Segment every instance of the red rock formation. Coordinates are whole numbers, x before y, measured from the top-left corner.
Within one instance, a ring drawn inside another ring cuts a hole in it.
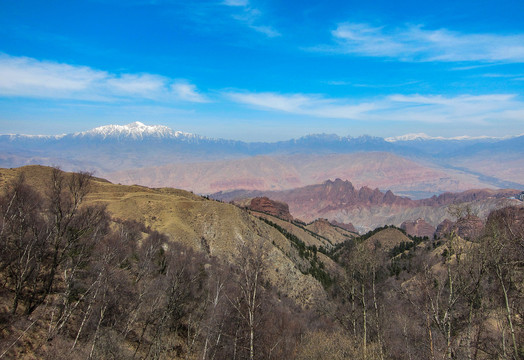
[[[320,213],[333,210],[353,208],[358,206],[387,205],[393,205],[405,207],[415,207],[415,202],[407,198],[394,195],[390,190],[383,194],[379,189],[372,189],[366,186],[363,187],[358,190],[347,180],[336,179],[334,182],[330,180],[318,185],[312,185],[301,188],[280,192],[272,193],[281,200],[285,201],[289,199],[289,203],[300,204],[303,206],[314,208]]]
[[[437,238],[442,238],[451,233],[451,232],[453,228],[454,224],[451,220],[447,219],[446,219],[440,223],[437,227],[435,233]]]
[[[454,232],[454,233],[462,238],[467,239],[473,239],[479,236],[482,232],[484,228],[484,224],[480,218],[474,215],[469,215],[454,222],[447,219],[437,226],[436,234],[437,238],[441,238],[446,236]]]
[[[266,197],[258,197],[253,199],[252,199],[248,208],[254,211],[266,213],[284,220],[291,221],[294,220],[289,211],[289,206],[285,203],[272,200]]]
[[[405,230],[408,235],[422,237],[426,236],[430,239],[432,239],[436,229],[431,225],[427,223],[424,219],[420,218],[414,221],[406,221],[402,223],[400,227]]]
[[[354,232],[356,233],[357,231],[352,223],[344,223],[336,221],[331,221],[332,226],[333,225],[349,231]]]

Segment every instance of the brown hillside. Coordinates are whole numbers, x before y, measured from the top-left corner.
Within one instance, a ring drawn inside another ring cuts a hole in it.
[[[396,246],[403,242],[411,242],[411,239],[397,229],[393,228],[387,228],[378,232],[366,240],[365,239],[365,243],[370,247],[379,248],[385,252],[388,252]]]
[[[205,251],[226,261],[236,253],[239,244],[245,243],[264,244],[268,252],[267,257],[272,265],[268,266],[269,276],[278,288],[302,304],[310,303],[324,297],[322,287],[312,276],[303,274],[285,253],[292,254],[296,252],[285,237],[275,229],[236,206],[205,199],[186,191],[167,188],[154,189],[138,186],[116,185],[101,179],[94,178],[87,202],[106,205],[109,212],[114,218],[140,221],[153,229],[166,234],[173,241],[184,243],[200,251]],[[23,173],[28,183],[41,191],[45,191],[46,183],[50,177],[52,168],[40,166],[28,166],[20,168],[0,170],[0,185],[5,189],[5,183]]]
[[[400,228],[406,231],[409,235],[422,237],[426,236],[431,239],[436,231],[435,227],[429,224],[423,219],[418,219],[414,221],[406,221],[401,224]]]
[[[349,239],[353,238],[357,235],[355,233],[342,228],[331,223],[325,219],[318,219],[313,222],[307,225],[305,228],[313,232],[329,239],[334,243],[339,243]]]

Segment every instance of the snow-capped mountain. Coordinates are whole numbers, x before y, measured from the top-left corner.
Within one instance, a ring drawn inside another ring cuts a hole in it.
[[[185,138],[190,139],[203,139],[203,137],[189,133],[179,131],[175,131],[166,126],[158,125],[149,126],[137,121],[126,125],[107,125],[95,128],[84,132],[79,132],[72,135],[77,138],[92,137],[96,137],[106,139],[119,139],[126,138],[136,140],[142,140],[146,138],[169,139],[181,139]]]
[[[412,134],[384,139],[379,137],[365,136],[354,137],[329,134],[314,134],[286,141],[249,143],[235,140],[213,139],[172,129],[161,125],[145,125],[139,121],[125,125],[108,125],[77,133],[53,136],[23,135],[0,135],[0,167],[15,167],[28,164],[59,165],[65,170],[86,170],[104,174],[133,169],[169,166],[176,163],[208,163],[236,159],[251,163],[250,157],[258,156],[268,160],[272,157],[295,158],[299,161],[337,154],[363,154],[372,152],[385,159],[390,153],[448,169],[471,169],[474,177],[486,174],[489,183],[504,186],[498,179],[521,183],[520,169],[524,167],[524,136],[501,139],[486,137],[464,137],[450,138],[434,137],[424,134]],[[347,168],[348,164],[333,164],[333,171]],[[147,177],[160,176],[152,171],[147,171]],[[372,168],[372,164],[366,164],[362,170]],[[198,175],[206,177],[208,172],[201,171]],[[270,168],[278,165],[264,165]]]
[[[397,142],[420,141],[428,141],[432,140],[447,141],[457,141],[480,140],[501,140],[511,138],[514,136],[497,137],[485,136],[471,136],[463,135],[465,136],[448,137],[448,138],[440,136],[430,136],[424,133],[409,133],[411,134],[400,135],[402,136],[388,137],[383,140],[390,142]]]

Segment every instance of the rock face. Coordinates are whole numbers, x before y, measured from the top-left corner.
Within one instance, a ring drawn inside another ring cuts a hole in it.
[[[272,200],[266,197],[259,197],[252,199],[248,207],[249,209],[254,211],[266,213],[284,220],[290,221],[294,220],[289,211],[289,206],[285,203]]]
[[[467,239],[473,239],[479,236],[482,232],[484,228],[484,224],[480,218],[474,215],[469,215],[454,222],[446,218],[441,224],[439,224],[436,230],[436,238],[442,238],[454,232],[454,233],[462,238]]]
[[[406,221],[402,223],[400,227],[408,233],[409,235],[414,236],[422,237],[426,236],[430,239],[432,239],[436,229],[431,225],[427,223],[424,219],[420,218],[414,221]]]
[[[473,239],[479,236],[482,232],[484,228],[484,224],[482,220],[477,216],[473,215],[468,216],[458,220],[455,225],[457,228],[457,232],[460,237],[467,239]]]
[[[351,182],[346,180],[337,179],[333,181],[329,180],[321,184],[307,186],[287,191],[273,192],[268,193],[270,197],[289,204],[293,209],[297,209],[301,215],[304,213],[310,215],[314,214],[313,219],[318,218],[324,213],[337,210],[363,207],[380,206],[409,207],[415,207],[415,202],[411,199],[394,195],[390,190],[385,193],[381,192],[378,188],[372,189],[366,186],[356,189]],[[312,216],[304,216],[304,218],[312,219]]]
[[[437,238],[442,238],[451,233],[454,224],[451,220],[447,219],[445,219],[437,226],[435,234]]]
[[[351,232],[358,232],[352,223],[346,223],[335,221],[331,221],[331,224]]]
[[[492,210],[519,203],[523,203],[517,200],[512,200],[508,197],[520,192],[516,190],[470,190],[460,193],[448,193],[421,200],[413,200],[409,198],[396,195],[391,191],[384,192],[365,186],[358,188],[351,182],[346,180],[337,179],[326,181],[320,184],[307,186],[283,191],[237,191],[215,194],[211,197],[224,201],[232,201],[239,203],[244,200],[265,196],[271,199],[288,204],[292,216],[310,223],[319,218],[325,218],[332,222],[347,223],[352,222],[359,232],[363,233],[378,227],[391,224],[399,227],[403,222],[421,218],[431,226],[435,227],[449,216],[448,206],[452,204],[466,202],[483,221]],[[430,230],[426,230],[424,234],[431,237]]]

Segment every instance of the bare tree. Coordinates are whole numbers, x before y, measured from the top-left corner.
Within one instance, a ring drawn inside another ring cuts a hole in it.
[[[521,285],[524,280],[524,275],[522,269],[524,265],[524,241],[521,230],[524,226],[522,222],[524,218],[524,211],[515,218],[511,219],[513,214],[511,209],[493,212],[489,217],[485,235],[481,240],[481,248],[487,259],[487,265],[490,275],[498,285],[498,291],[501,299],[500,304],[504,310],[512,350],[508,353],[505,346],[505,326],[501,326],[502,350],[502,356],[510,356],[515,359],[519,359],[522,354],[518,352],[524,335],[521,329],[523,324],[521,315],[524,309],[524,292]]]
[[[233,296],[229,296],[229,301],[246,327],[248,336],[248,347],[249,359],[254,360],[256,351],[255,344],[256,335],[260,321],[260,314],[262,303],[263,286],[262,285],[266,264],[265,256],[268,252],[263,243],[256,244],[243,242],[238,245],[238,254],[235,260],[236,270],[238,275],[235,282],[237,289],[237,293]]]
[[[11,310],[13,314],[17,311],[20,299],[25,300],[31,297],[31,288],[34,288],[42,275],[43,260],[46,255],[46,240],[42,233],[43,223],[41,212],[42,199],[33,189],[26,185],[22,175],[9,185],[6,194],[0,200],[1,223],[0,234],[0,241],[2,249],[0,257],[0,269],[7,274],[6,280],[13,291],[13,297]]]

